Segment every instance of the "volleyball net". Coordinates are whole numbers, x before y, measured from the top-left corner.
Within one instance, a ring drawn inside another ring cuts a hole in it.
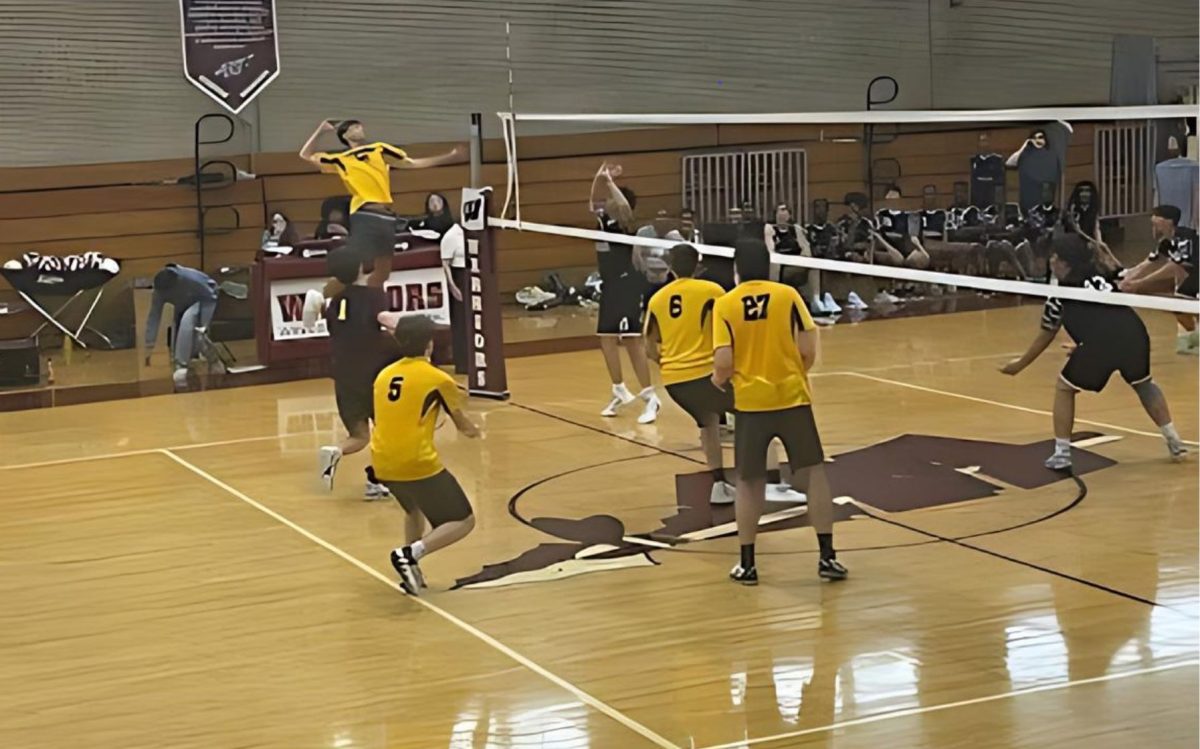
[[[557,269],[580,276],[595,265],[594,243],[629,243],[659,254],[686,240],[732,280],[733,246],[747,237],[774,245],[773,260],[785,280],[820,271],[883,293],[904,285],[1078,300],[1189,314],[1200,313],[1194,290],[1187,299],[1175,293],[1181,282],[1147,267],[1147,258],[1195,270],[1194,230],[1200,208],[1195,190],[1195,104],[1129,107],[1068,107],[1009,110],[730,114],[581,114],[501,113],[508,178],[491,225],[505,230],[498,239],[502,246],[534,248]],[[1104,262],[1136,270],[1151,281],[1108,290],[1057,286],[1048,267],[1055,229],[1086,236]],[[638,237],[601,231],[590,209],[593,178],[603,164],[636,196],[633,226],[623,227]],[[1152,213],[1158,205],[1175,205],[1181,216],[1174,236]],[[541,135],[547,129],[571,130],[571,135]]]

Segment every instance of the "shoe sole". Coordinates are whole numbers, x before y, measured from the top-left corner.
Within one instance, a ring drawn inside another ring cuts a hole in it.
[[[741,585],[750,587],[759,585],[757,580],[741,580],[734,578],[730,578],[730,580],[736,583]]]
[[[847,579],[849,573],[829,573],[821,571],[818,576],[822,579],[830,581],[841,581]]]

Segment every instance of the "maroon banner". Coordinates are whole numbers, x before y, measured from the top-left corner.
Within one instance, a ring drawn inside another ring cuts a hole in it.
[[[473,396],[505,399],[509,397],[503,348],[501,304],[496,266],[495,230],[488,225],[491,204],[492,188],[463,188],[462,223],[466,239],[467,287],[464,291],[469,346],[468,377],[468,393]]]
[[[231,112],[237,114],[265,88],[280,72],[274,0],[180,0],[183,56],[186,77],[191,83]]]

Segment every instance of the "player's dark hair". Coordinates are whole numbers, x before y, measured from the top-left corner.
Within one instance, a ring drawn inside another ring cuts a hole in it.
[[[699,252],[687,243],[675,245],[670,251],[670,268],[680,278],[693,277],[699,264]]]
[[[344,285],[353,285],[357,280],[363,267],[362,258],[358,253],[343,247],[331,251],[327,257],[327,266],[330,274]]]
[[[1153,213],[1154,216],[1167,219],[1177,226],[1182,216],[1181,209],[1173,205],[1159,205],[1154,208]]]
[[[398,321],[393,335],[396,341],[399,355],[403,357],[423,357],[433,337],[435,328],[433,319],[424,315],[402,316]]]
[[[336,135],[340,142],[347,148],[351,148],[353,146],[347,140],[345,135],[349,128],[355,125],[361,125],[361,121],[353,119],[348,119],[339,123],[336,128]]]
[[[852,206],[856,207],[861,211],[867,210],[869,206],[869,200],[866,194],[859,192],[850,192],[845,194],[843,202],[848,206]]]
[[[1056,229],[1052,237],[1053,254],[1070,267],[1070,271],[1062,282],[1067,285],[1077,285],[1088,279],[1101,273],[1097,265],[1097,256],[1091,245],[1082,237],[1075,233]]]
[[[735,246],[734,264],[739,278],[742,282],[754,280],[768,280],[770,275],[770,254],[763,240],[756,238],[743,238],[736,241]]]
[[[619,186],[619,190],[626,200],[629,206],[631,211],[635,209],[637,204],[637,197],[635,193],[631,188],[624,186]]]

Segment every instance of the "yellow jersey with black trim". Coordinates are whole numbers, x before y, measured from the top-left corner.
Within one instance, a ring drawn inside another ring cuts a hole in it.
[[[351,213],[356,212],[365,203],[379,203],[390,206],[393,201],[390,184],[390,167],[385,156],[401,161],[410,160],[405,151],[387,143],[375,142],[336,153],[321,152],[316,154],[322,171],[338,174],[351,196]]]
[[[428,359],[408,357],[400,360],[384,368],[374,381],[374,427],[371,437],[372,465],[377,478],[382,481],[416,481],[434,476],[444,469],[434,443],[434,433],[440,416],[462,408],[464,398],[452,377],[431,364]]]
[[[807,372],[795,341],[796,330],[812,330],[815,326],[807,307],[797,291],[789,286],[769,281],[756,280],[742,283],[720,298],[714,305],[713,338],[714,349],[732,345],[734,365],[733,382],[735,407],[740,411],[767,411],[782,410],[811,403],[811,392]]]
[[[653,325],[657,328],[661,342],[660,351],[660,369],[663,383],[667,385],[698,379],[713,374],[712,314],[715,301],[725,293],[723,288],[716,283],[694,278],[681,278],[668,284],[655,293],[648,303],[644,331],[647,335]]]

